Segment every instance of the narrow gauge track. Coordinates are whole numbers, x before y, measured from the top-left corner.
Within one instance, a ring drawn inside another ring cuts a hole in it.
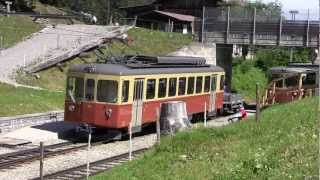
[[[90,176],[103,172],[110,170],[114,167],[118,165],[120,165],[128,161],[129,161],[129,153],[125,153],[120,155],[93,162],[90,163]],[[83,179],[86,177],[87,171],[87,165],[82,165],[76,167],[64,170],[54,173],[46,175],[43,178],[47,180],[54,179],[54,180],[77,179]],[[149,148],[144,148],[132,152],[132,158],[135,158],[143,154]],[[40,180],[40,176],[36,178],[32,179],[33,180]]]
[[[40,148],[31,148],[33,149],[29,149],[16,152],[9,153],[1,155],[0,156],[0,170],[11,169],[20,165],[37,160],[40,158]],[[66,142],[62,143],[45,146],[44,149],[44,156],[47,157],[64,154],[74,151],[86,148],[88,144],[80,144],[69,142]],[[92,146],[100,145],[107,142],[108,141],[102,141],[94,143],[93,142]]]

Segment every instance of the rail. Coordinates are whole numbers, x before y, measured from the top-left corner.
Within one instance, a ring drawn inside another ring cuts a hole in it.
[[[125,153],[120,155],[109,158],[108,158],[90,163],[90,175],[95,175],[99,173],[111,170],[114,167],[122,164],[129,161],[129,153]],[[87,165],[83,165],[57,172],[52,174],[45,175],[44,178],[45,179],[82,179],[86,177],[86,175]],[[143,154],[149,148],[143,148],[132,152],[132,157],[137,157]],[[32,179],[35,180],[40,180],[40,177],[39,177]]]
[[[29,149],[11,153],[4,154],[0,155],[0,170],[8,169],[11,168],[16,167],[24,163],[28,162],[32,162],[36,160],[39,160],[40,148],[31,148],[33,149]],[[64,154],[75,151],[80,150],[87,148],[87,144],[83,143],[80,143],[64,142],[62,143],[50,145],[44,147],[44,155],[45,157],[49,157]],[[104,140],[102,141],[96,142],[91,145],[93,146],[97,146],[108,142],[111,140]]]

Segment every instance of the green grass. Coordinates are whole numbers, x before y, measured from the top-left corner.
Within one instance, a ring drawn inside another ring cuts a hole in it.
[[[162,139],[162,144],[151,149],[141,158],[117,167],[110,171],[91,178],[96,180],[115,179],[138,179],[154,180],[157,179],[184,179],[188,180],[201,179],[283,179],[318,179],[318,131],[316,125],[318,102],[316,98],[312,99],[307,99],[294,103],[275,106],[266,110],[262,113],[261,122],[256,124],[253,119],[240,123],[235,123],[224,128],[204,129],[196,129],[189,132],[178,133],[174,138],[167,137]]]
[[[0,16],[0,34],[3,38],[3,48],[7,48],[12,46],[18,42],[22,41],[24,37],[26,37],[42,29],[44,27],[41,25],[33,22],[30,17],[14,16],[8,16],[10,17],[4,16]]]
[[[252,61],[248,60],[244,61],[238,60],[238,62],[233,64],[232,89],[236,91],[241,94],[244,99],[249,102],[253,101],[255,100],[256,92],[256,83],[259,83],[262,91],[266,88],[268,81],[267,77],[265,72],[255,66],[256,61]]]
[[[63,109],[64,101],[64,93],[60,92],[52,92],[41,90],[36,90],[27,88],[19,87],[15,87],[3,84],[0,83],[0,95],[1,93],[0,100],[0,117],[7,116],[19,115],[31,113],[45,112],[50,111]]]
[[[129,31],[129,37],[134,38],[133,44],[129,47],[119,42],[115,42],[110,45],[108,49],[104,49],[104,51],[107,55],[111,53],[114,55],[132,54],[151,55],[165,55],[182,47],[185,45],[189,44],[192,40],[191,36],[178,33],[167,33],[158,31],[154,31],[141,28],[136,28]],[[90,53],[89,57],[83,59],[77,58],[68,62],[63,64],[63,71],[55,67],[41,72],[39,74],[41,79],[36,79],[31,76],[27,76],[23,74],[19,73],[17,77],[17,81],[22,84],[41,87],[47,89],[64,91],[65,85],[66,73],[70,65],[88,62],[96,62],[96,56]]]

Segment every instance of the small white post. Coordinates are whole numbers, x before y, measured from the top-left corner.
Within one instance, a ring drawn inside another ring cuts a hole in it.
[[[3,36],[0,36],[0,56],[2,56],[3,44]]]
[[[87,168],[86,179],[88,180],[90,175],[90,158],[91,142],[91,128],[88,124],[87,126],[88,134],[88,146],[87,153],[87,157],[86,162],[87,160]]]
[[[131,162],[132,158],[132,122],[130,122],[129,127],[129,159]]]
[[[23,62],[24,60],[23,64],[23,67],[26,67],[26,54],[24,52],[24,57]]]
[[[204,127],[207,127],[207,104],[205,101],[204,110]]]

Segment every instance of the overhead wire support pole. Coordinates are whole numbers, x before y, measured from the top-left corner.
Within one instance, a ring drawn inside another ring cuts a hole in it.
[[[306,46],[309,47],[309,39],[310,25],[310,11],[308,8],[308,12],[307,19],[308,17],[307,22],[307,27],[306,42]]]
[[[254,12],[253,23],[253,29],[252,40],[252,44],[255,45],[256,41],[255,43],[256,39],[256,12],[257,14],[256,8],[254,8]]]
[[[202,29],[201,40],[203,45],[204,41],[204,36],[205,32],[204,34],[205,22],[205,13],[206,9],[204,5],[203,7],[203,11],[202,22]]]
[[[281,10],[280,18],[279,29],[279,33],[278,46],[281,46],[282,33],[283,23],[283,19],[282,12]]]
[[[228,6],[227,15],[227,22],[226,37],[226,44],[230,43],[229,42],[230,28],[230,10],[231,8],[232,7]]]

